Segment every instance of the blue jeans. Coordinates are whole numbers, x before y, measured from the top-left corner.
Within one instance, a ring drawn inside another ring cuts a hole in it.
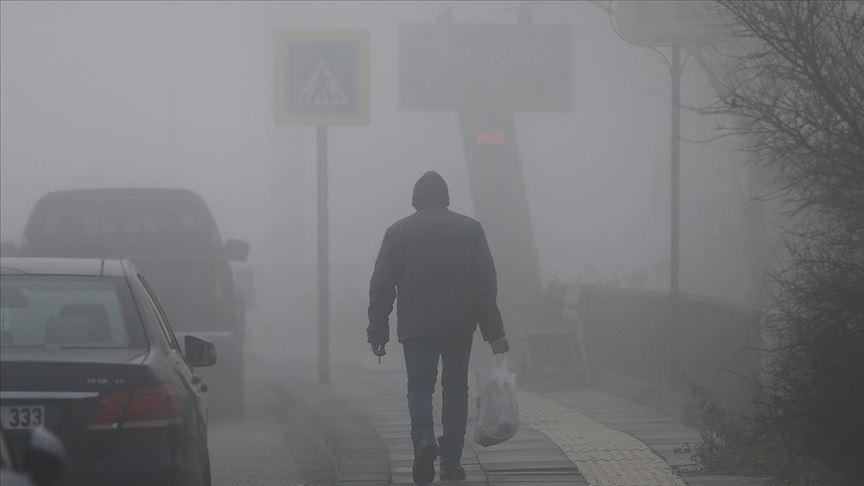
[[[439,438],[440,456],[443,465],[460,465],[468,413],[468,371],[473,335],[466,336],[453,336],[407,340],[403,344],[408,380],[408,402],[411,419],[411,436],[414,443],[423,438],[434,438],[434,428],[432,399],[437,379],[439,355],[442,363],[441,379],[442,383],[442,416],[443,436]]]

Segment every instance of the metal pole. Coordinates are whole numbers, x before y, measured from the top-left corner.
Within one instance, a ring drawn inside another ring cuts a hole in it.
[[[328,127],[320,126],[316,128],[317,150],[317,170],[318,188],[317,192],[318,232],[318,373],[319,384],[329,383],[330,377],[329,299],[329,244],[328,211]]]
[[[681,70],[681,47],[676,45],[672,47],[672,57],[670,67],[672,88],[671,99],[671,210],[670,237],[671,241],[670,266],[670,296],[674,299],[678,299],[680,286],[679,282],[680,268],[680,129],[680,92]]]
[[[680,99],[681,63],[681,47],[677,45],[671,47],[671,55],[670,69],[672,90],[671,95],[671,135],[670,142],[671,162],[670,166],[671,186],[670,259],[670,296],[669,345],[669,362],[670,366],[668,378],[670,390],[681,391],[680,340],[679,302],[680,280]]]

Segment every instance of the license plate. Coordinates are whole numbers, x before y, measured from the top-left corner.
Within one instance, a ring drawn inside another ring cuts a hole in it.
[[[20,406],[4,406],[0,407],[0,422],[4,429],[25,429],[38,428],[44,426],[45,412],[43,406],[22,405]]]

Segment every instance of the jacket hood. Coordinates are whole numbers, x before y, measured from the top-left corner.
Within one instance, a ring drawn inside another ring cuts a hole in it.
[[[449,193],[447,184],[441,175],[433,171],[428,171],[422,175],[414,185],[412,203],[413,207],[418,210],[423,209],[437,207],[445,208],[449,206]]]

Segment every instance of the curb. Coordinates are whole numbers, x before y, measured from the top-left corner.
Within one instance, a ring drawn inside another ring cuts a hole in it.
[[[391,470],[389,453],[384,442],[365,418],[349,408],[334,394],[325,388],[316,386],[305,380],[293,377],[288,380],[283,379],[279,385],[279,393],[284,396],[287,407],[285,414],[286,419],[293,421],[300,430],[330,455],[334,466],[338,483],[351,486],[367,486],[390,485]]]

